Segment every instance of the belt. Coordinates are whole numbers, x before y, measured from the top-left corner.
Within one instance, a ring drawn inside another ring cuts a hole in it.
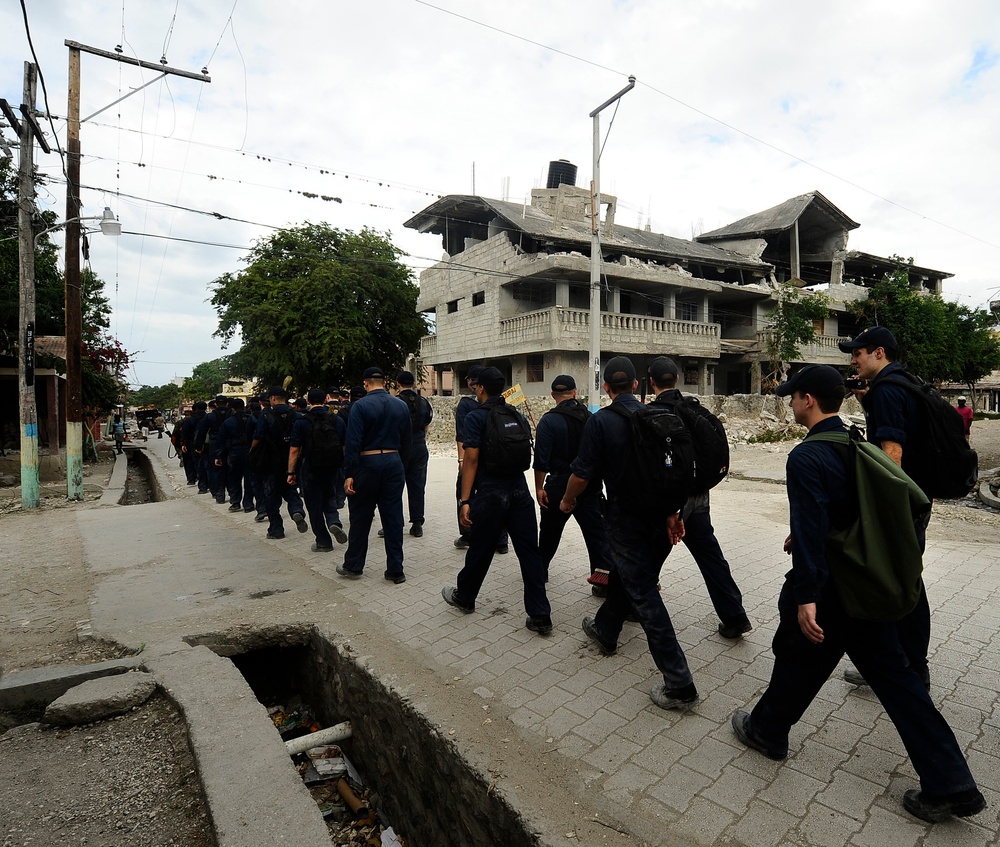
[[[365,456],[376,455],[390,453],[396,453],[399,451],[396,449],[372,449],[374,450],[361,451],[360,455]]]

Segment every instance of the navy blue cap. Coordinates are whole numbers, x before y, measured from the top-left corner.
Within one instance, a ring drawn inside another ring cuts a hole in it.
[[[415,378],[413,373],[404,369],[397,374],[396,379],[397,384],[402,385],[415,385]]]
[[[478,384],[482,386],[489,396],[494,396],[503,391],[506,381],[501,371],[494,367],[489,367],[482,370],[478,376]]]
[[[881,347],[896,354],[899,349],[898,343],[890,330],[881,326],[875,326],[866,329],[851,341],[841,342],[837,345],[842,352],[851,353],[860,347],[873,348]]]
[[[385,380],[385,375],[384,370],[376,366],[371,366],[366,369],[363,374],[363,380],[377,379],[378,380]]]
[[[845,397],[845,384],[843,375],[834,368],[828,365],[813,365],[806,366],[776,388],[774,393],[778,396],[788,396],[798,391],[821,398],[834,397]]]
[[[610,359],[604,369],[604,382],[610,386],[619,387],[625,386],[630,389],[636,378],[636,374],[634,366],[631,360],[624,356],[617,356]]]
[[[559,393],[575,390],[577,387],[575,380],[571,375],[567,375],[563,374],[556,377],[551,384],[551,391]]]

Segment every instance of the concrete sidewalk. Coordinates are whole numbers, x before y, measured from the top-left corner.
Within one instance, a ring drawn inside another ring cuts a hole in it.
[[[364,579],[349,582],[334,573],[344,548],[325,555],[310,553],[311,533],[267,542],[264,525],[197,495],[166,455],[168,441],[151,440],[146,447],[153,461],[162,461],[178,498],[164,503],[76,513],[87,565],[95,580],[91,622],[94,634],[132,646],[166,644],[220,630],[315,622],[334,629],[397,674],[410,667],[424,693],[425,710],[443,725],[460,721],[455,703],[477,704],[507,727],[539,761],[513,762],[469,729],[455,741],[498,774],[496,785],[560,831],[542,831],[544,844],[587,843],[582,830],[566,832],[562,816],[547,817],[541,798],[548,789],[542,769],[558,763],[582,820],[603,819],[604,843],[698,844],[779,845],[980,845],[996,843],[1000,802],[1000,708],[996,705],[1000,660],[1000,583],[995,546],[972,541],[935,543],[932,519],[925,577],[933,613],[932,696],[954,729],[990,806],[976,818],[929,826],[909,816],[900,806],[901,793],[917,783],[899,740],[875,697],[832,677],[792,735],[788,760],[773,762],[737,743],[728,721],[733,710],[754,704],[769,678],[777,593],[790,562],[780,549],[788,528],[784,486],[754,479],[780,481],[786,448],[734,452],[734,471],[743,478],[730,479],[713,492],[713,521],[756,628],[741,642],[724,641],[714,632],[717,622],[697,567],[683,545],[673,551],[661,574],[663,595],[691,665],[702,700],[686,713],[665,712],[652,705],[646,692],[657,676],[640,627],[627,623],[616,656],[603,658],[580,631],[580,620],[598,607],[588,588],[585,548],[575,522],[568,526],[548,584],[555,630],[543,639],[525,630],[521,583],[515,555],[497,556],[473,615],[461,615],[442,601],[440,587],[453,584],[464,554],[455,549],[454,458],[433,457],[429,469],[427,521],[424,538],[405,537],[407,583],[397,587],[383,580],[384,558],[375,525]]]

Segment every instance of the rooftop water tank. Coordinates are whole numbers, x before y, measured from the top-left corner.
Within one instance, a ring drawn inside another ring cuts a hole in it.
[[[577,166],[565,159],[561,159],[556,161],[550,161],[549,165],[546,189],[556,189],[562,184],[573,186],[576,184]]]

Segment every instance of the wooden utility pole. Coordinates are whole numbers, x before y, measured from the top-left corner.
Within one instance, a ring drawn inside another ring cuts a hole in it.
[[[22,509],[33,509],[39,506],[39,466],[37,410],[34,381],[34,338],[36,301],[35,294],[35,258],[32,219],[34,207],[34,119],[37,71],[36,65],[24,62],[23,104],[21,110],[23,118],[19,123],[10,113],[8,119],[19,136],[20,150],[18,197],[19,275],[19,316],[18,369],[20,432],[21,486]]]
[[[82,397],[82,301],[80,263],[80,159],[81,52],[159,72],[163,76],[170,74],[206,82],[211,82],[206,69],[199,73],[175,69],[164,64],[144,61],[67,40],[63,43],[69,48],[68,83],[66,232],[65,282],[66,388],[66,429],[67,499],[83,500],[83,420]]]

